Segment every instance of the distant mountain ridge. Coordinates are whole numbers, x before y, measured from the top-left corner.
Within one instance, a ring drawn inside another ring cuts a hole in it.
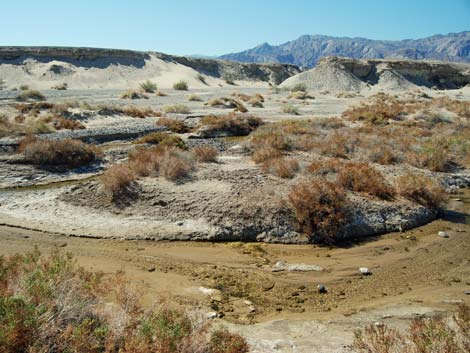
[[[306,67],[314,67],[321,57],[332,56],[339,56],[360,59],[411,59],[418,60],[422,59],[461,62],[470,62],[470,31],[452,33],[445,35],[436,35],[420,39],[409,39],[397,41],[385,40],[375,40],[363,38],[336,37],[321,35],[304,35],[295,40],[276,46],[265,43],[248,50],[237,53],[232,53],[220,56],[219,58],[233,61],[262,63],[271,62],[290,64]]]

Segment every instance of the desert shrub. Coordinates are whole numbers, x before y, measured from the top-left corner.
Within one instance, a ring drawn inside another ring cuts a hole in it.
[[[344,163],[339,169],[337,178],[338,182],[343,188],[358,192],[362,192],[379,197],[380,198],[388,200],[392,198],[394,194],[394,191],[391,186],[387,184],[382,174],[367,163],[359,162],[350,162],[348,163]]]
[[[302,92],[306,92],[307,90],[306,84],[302,83],[298,83],[291,87],[290,90],[292,92],[297,92],[301,91]]]
[[[133,105],[131,105],[121,108],[114,108],[118,114],[121,114],[136,118],[157,117],[163,116],[162,115],[162,113],[158,111],[154,111],[153,109],[149,108],[139,108]],[[99,113],[103,112],[102,108]]]
[[[370,124],[374,124],[378,125],[382,124],[386,124],[391,120],[400,120],[407,111],[405,104],[388,95],[380,94],[370,98],[370,103],[362,103],[361,105],[347,109],[343,114],[344,117],[352,121],[363,121]]]
[[[291,104],[287,103],[286,103],[281,106],[281,111],[286,114],[297,115],[299,115],[299,111],[297,107]]]
[[[23,90],[17,95],[16,100],[19,101],[23,101],[34,100],[41,101],[46,99],[44,95],[39,91],[26,89],[27,90]]]
[[[396,179],[396,187],[397,193],[406,198],[431,209],[436,209],[442,206],[442,205],[446,200],[446,194],[444,189],[435,181],[423,175],[408,173]]]
[[[174,82],[173,89],[176,90],[182,90],[187,91],[188,89],[188,85],[186,81],[181,80],[175,83]]]
[[[156,125],[158,126],[162,126],[166,128],[170,131],[177,133],[186,133],[190,131],[189,127],[185,124],[185,122],[179,119],[161,117],[157,122]]]
[[[230,85],[235,85],[235,79],[234,75],[233,75],[229,73],[224,73],[221,78],[225,81],[225,83],[229,84]]]
[[[78,140],[66,139],[61,141],[55,140],[40,139],[33,136],[27,136],[20,142],[19,151],[23,153],[26,160],[33,164],[40,165],[63,165],[71,167],[77,167],[85,165],[95,161],[101,158],[102,154],[101,150],[98,147],[84,143]]]
[[[121,94],[120,98],[123,99],[148,99],[149,97],[145,94],[136,90],[129,90]]]
[[[59,130],[67,129],[71,130],[80,129],[85,129],[86,127],[85,125],[80,122],[79,121],[65,118],[59,115],[51,115],[47,116],[42,119],[45,123],[50,123],[53,127],[54,129]]]
[[[251,138],[251,147],[255,150],[261,147],[266,146],[282,151],[286,151],[290,150],[292,146],[291,142],[286,134],[280,131],[276,130],[271,130],[268,126],[266,129],[262,129],[255,132]]]
[[[178,136],[174,135],[164,132],[154,132],[146,135],[133,142],[137,144],[145,143],[152,144],[156,145],[160,147],[172,147],[179,148],[183,150],[187,149],[185,142]]]
[[[21,85],[18,87],[20,91],[24,91],[29,90],[29,86],[24,84],[22,85]]]
[[[5,136],[14,132],[15,130],[13,124],[12,124],[7,116],[3,114],[0,114],[0,137]]]
[[[241,335],[231,333],[225,329],[219,329],[221,330],[214,331],[210,339],[208,353],[249,353],[249,347],[245,339]]]
[[[330,157],[347,158],[354,150],[354,145],[352,140],[351,142],[351,135],[344,131],[335,131],[326,138],[322,139],[318,144],[321,153]]]
[[[214,148],[209,146],[198,146],[193,149],[193,151],[194,157],[196,161],[201,163],[216,162],[217,160],[218,151]]]
[[[383,165],[392,165],[397,163],[399,159],[392,149],[386,146],[380,146],[371,150],[369,153],[368,159],[372,162],[377,163]]]
[[[177,104],[173,105],[166,106],[163,108],[164,112],[168,113],[185,114],[189,114],[190,112],[189,108],[185,105]]]
[[[168,95],[166,93],[161,91],[157,91],[156,95],[160,97],[164,97]]]
[[[146,176],[150,175],[161,176],[168,180],[175,181],[187,177],[194,168],[190,155],[178,148],[160,145],[152,148],[141,148],[134,151],[129,154],[129,167],[139,176]]]
[[[159,168],[159,175],[163,176],[166,180],[175,181],[186,178],[193,169],[193,165],[188,157],[189,156],[184,155],[180,149],[169,148],[164,150],[161,156]]]
[[[268,145],[262,145],[264,146],[257,147],[254,151],[251,157],[254,162],[257,163],[263,163],[269,160],[280,158],[281,158],[283,154],[281,150],[274,148]]]
[[[312,173],[318,175],[325,176],[329,174],[335,174],[339,172],[343,166],[343,162],[341,159],[337,158],[327,158],[329,159],[319,161],[315,161],[310,164],[306,170],[310,173]]]
[[[314,97],[309,95],[306,91],[293,91],[295,92],[291,92],[287,97],[289,99],[294,99],[303,100],[310,99],[314,99]]]
[[[440,316],[429,318],[420,318],[414,319],[406,333],[403,333],[395,329],[382,324],[373,324],[368,326],[364,329],[355,331],[355,338],[353,346],[354,350],[359,353],[399,353],[403,352],[420,353],[432,353],[436,352],[459,353],[469,352],[470,346],[470,336],[469,332],[470,324],[470,308],[466,305],[461,304],[458,310],[452,321],[446,320]]]
[[[327,243],[333,243],[336,239],[346,219],[346,196],[344,191],[336,184],[326,181],[307,180],[309,181],[302,181],[292,186],[288,196],[289,201],[294,211],[297,225],[299,231],[307,235],[311,241]]]
[[[207,85],[205,76],[201,74],[198,74],[197,77],[199,81],[206,85]]]
[[[299,169],[299,164],[297,160],[290,158],[289,159],[281,157],[266,159],[263,163],[261,167],[263,171],[273,174],[281,178],[287,179],[288,178],[293,178]]]
[[[235,99],[227,97],[223,97],[219,98],[213,98],[209,100],[209,101],[205,103],[206,106],[217,107],[225,108],[229,109],[233,108],[234,110],[239,112],[244,113],[248,111],[246,107],[239,101]]]
[[[195,94],[191,94],[188,98],[189,101],[202,101],[202,98],[199,96]]]
[[[15,104],[15,109],[17,109],[19,113],[24,114],[30,113],[32,112],[45,110],[49,110],[53,109],[55,105],[51,103],[47,102],[35,102],[33,103],[21,103]]]
[[[212,130],[225,131],[229,132],[233,135],[240,136],[244,136],[248,135],[262,124],[262,120],[260,118],[250,115],[243,115],[231,113],[224,116],[210,115],[204,117],[200,120],[200,124],[207,130]]]
[[[189,314],[180,309],[172,308],[167,305],[159,305],[145,310],[140,301],[145,292],[141,286],[129,282],[122,272],[115,275],[105,275],[101,273],[92,273],[77,265],[71,254],[62,254],[56,249],[46,258],[36,249],[29,253],[7,257],[0,257],[0,352],[5,353],[33,352],[78,353],[146,353],[151,352],[174,353],[202,352],[221,353],[248,353],[248,346],[241,336],[220,329],[208,334],[208,324],[196,320]],[[113,305],[108,305],[111,298]]]
[[[67,90],[68,88],[68,84],[66,83],[60,83],[52,87],[51,88],[55,90]]]
[[[109,196],[114,197],[119,194],[129,186],[132,182],[136,180],[136,176],[132,169],[128,165],[122,164],[117,164],[108,168],[103,174],[100,178],[101,184],[104,190]]]
[[[140,84],[140,88],[143,89],[141,90],[147,93],[153,93],[157,90],[157,86],[155,83],[148,80]]]
[[[437,172],[443,172],[449,170],[452,164],[452,158],[450,154],[450,147],[448,144],[449,139],[446,138],[442,139],[434,139],[421,144],[413,151],[408,152],[406,155],[406,161],[413,166],[426,169]]]

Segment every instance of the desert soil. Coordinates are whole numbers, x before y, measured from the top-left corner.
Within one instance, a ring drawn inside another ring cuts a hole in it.
[[[109,274],[123,269],[133,281],[143,281],[149,285],[145,302],[151,304],[156,296],[167,298],[180,305],[197,308],[210,315],[219,314],[215,324],[224,325],[247,336],[254,352],[348,352],[354,329],[376,321],[404,327],[407,321],[418,315],[429,315],[452,310],[457,303],[469,301],[465,294],[470,288],[469,244],[470,224],[470,191],[464,191],[453,196],[442,218],[422,227],[402,233],[394,233],[359,243],[351,243],[339,248],[320,247],[313,245],[292,245],[248,243],[167,242],[111,240],[69,237],[2,225],[0,229],[1,245],[0,254],[7,255],[31,250],[36,246],[46,254],[56,247],[74,254],[79,264],[91,270],[103,271]],[[292,272],[284,271],[272,272],[277,261],[284,261],[290,264],[308,264],[321,266],[324,271]],[[372,276],[359,275],[358,268],[366,266],[372,271]],[[318,284],[326,285],[328,293],[320,294],[317,289]],[[448,238],[438,237],[438,231],[447,231]]]

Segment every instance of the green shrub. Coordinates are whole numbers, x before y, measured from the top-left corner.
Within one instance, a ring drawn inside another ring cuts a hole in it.
[[[140,87],[144,92],[149,93],[154,93],[157,89],[157,85],[154,83],[148,80],[144,82],[140,85]]]
[[[187,91],[188,89],[188,85],[186,81],[181,80],[175,83],[174,82],[173,89],[176,90],[180,90]]]

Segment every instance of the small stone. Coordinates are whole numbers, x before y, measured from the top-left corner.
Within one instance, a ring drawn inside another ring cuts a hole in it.
[[[209,311],[206,315],[206,318],[209,319],[214,319],[218,317],[218,313],[214,311],[210,312]]]
[[[367,276],[372,275],[372,273],[367,267],[361,267],[360,269],[359,267],[359,271],[363,276]]]
[[[327,288],[323,284],[319,284],[317,287],[319,293],[324,294],[328,292]]]
[[[155,266],[151,266],[147,268],[147,271],[150,272],[154,272],[156,270]]]
[[[449,236],[447,232],[443,231],[439,231],[438,234],[438,236],[445,238],[449,238]]]
[[[416,236],[406,236],[406,239],[414,241],[417,239]]]
[[[470,290],[467,290],[465,291],[464,292],[465,295],[470,295]]]
[[[179,226],[183,226],[184,224],[184,222],[183,221],[180,221],[176,222],[176,225]]]
[[[61,247],[66,247],[67,245],[67,243],[62,243],[57,246]]]

